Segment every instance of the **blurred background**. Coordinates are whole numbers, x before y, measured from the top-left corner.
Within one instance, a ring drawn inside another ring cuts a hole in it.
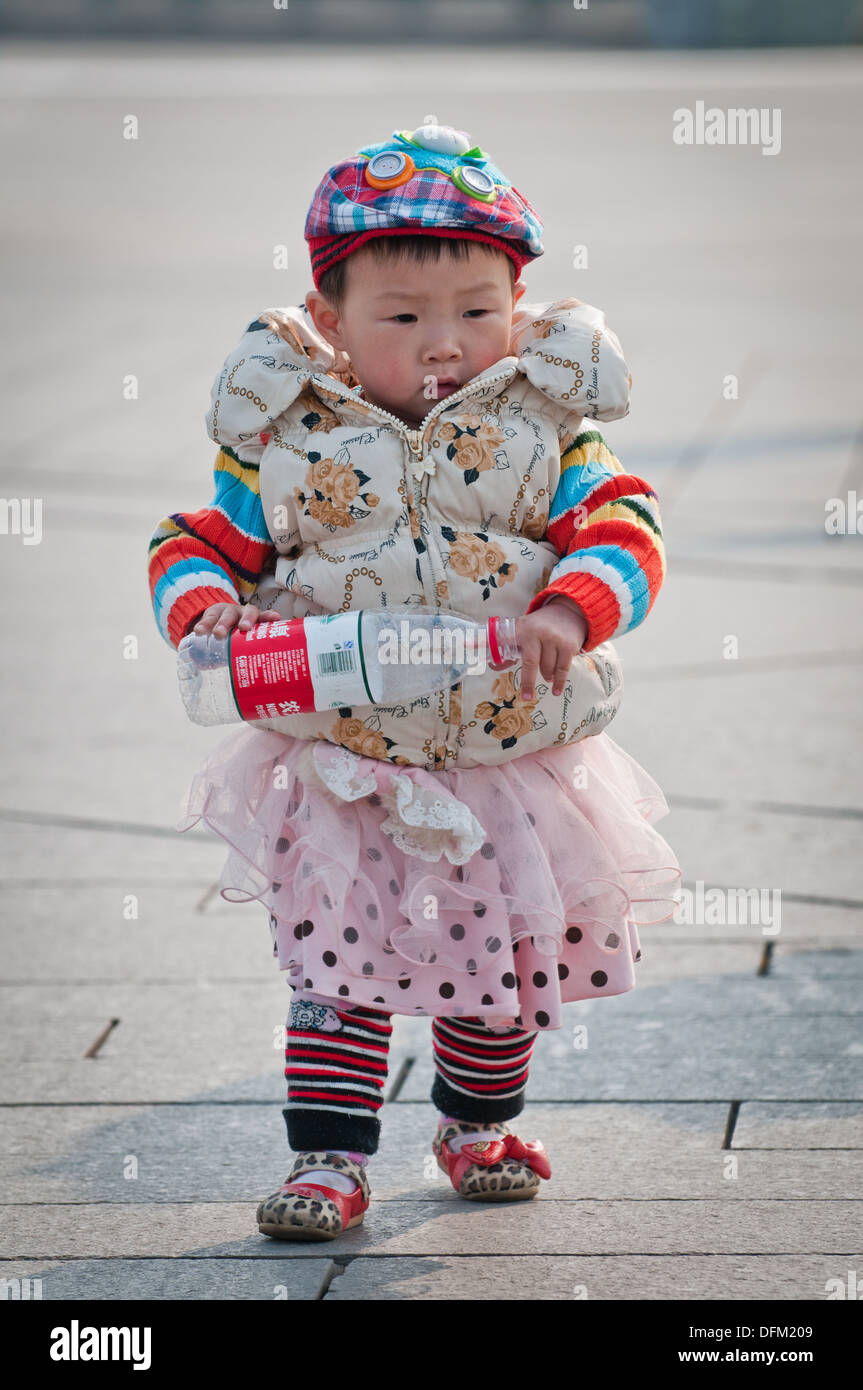
[[[679,0],[505,0],[331,0],[275,0],[271,5],[255,0],[67,0],[43,0],[37,8],[26,0],[5,0],[0,11],[0,32],[68,37],[189,37],[209,40],[256,39],[269,43],[309,40],[328,43],[335,37],[361,45],[412,42],[446,45],[462,41],[480,41],[487,45],[542,45],[646,47],[724,47],[854,43],[863,41],[863,7],[860,0]],[[271,10],[290,14],[290,24],[274,30]],[[572,10],[579,12],[577,25],[572,22]]]
[[[567,1032],[539,1040],[531,1101],[550,1103],[538,1133],[558,1138],[565,1197],[632,1196],[608,1204],[602,1229],[543,1202],[549,1227],[526,1239],[532,1256],[586,1230],[598,1253],[640,1250],[650,1264],[642,1279],[627,1252],[600,1297],[674,1297],[678,1250],[748,1256],[706,1269],[698,1297],[816,1297],[859,1239],[861,936],[863,473],[860,132],[863,113],[863,0],[591,0],[586,10],[563,0],[288,0],[135,0],[6,0],[0,7],[0,140],[3,148],[0,523],[4,681],[0,684],[3,961],[0,1102],[9,1121],[16,1231],[0,1254],[72,1257],[49,1295],[140,1296],[142,1255],[258,1251],[249,1206],[282,1179],[284,1087],[272,1029],[284,1022],[287,991],[272,962],[265,911],[224,903],[213,891],[225,854],[201,829],[177,835],[180,795],[221,734],[188,724],[176,687],[175,654],[157,632],[147,589],[147,545],[161,517],[210,504],[215,450],[203,425],[212,383],[246,326],[263,308],[301,303],[312,283],[302,227],[322,172],[351,151],[432,119],[466,130],[534,204],[545,223],[545,254],[524,271],[527,304],[574,296],[604,310],[633,372],[631,415],[602,429],[622,465],[658,491],[669,573],[647,621],[617,642],[627,687],[610,735],[658,780],[672,812],[658,827],[682,863],[685,885],[781,893],[782,933],[768,943],[753,923],[670,922],[644,929],[638,989],[591,1009],[592,1049],[574,1057]],[[390,1117],[387,1144],[411,1153],[412,1171],[394,1158],[380,1190],[404,1200],[392,1253],[459,1251],[465,1227],[427,1218],[418,1157],[428,1150],[428,1041],[400,1025],[393,1072],[417,1058]],[[758,141],[677,144],[677,111],[759,114]],[[743,1184],[716,1180],[732,1097],[740,1144],[754,1148]],[[116,1156],[145,1152],[140,1183],[122,1182]],[[38,502],[42,529],[30,543],[14,518]],[[129,1203],[160,1203],[158,1217],[125,1224]],[[196,1290],[225,1289],[196,1257]],[[573,1146],[596,1104],[601,1117],[590,1143]],[[76,1202],[74,1221],[58,1218],[50,1203]],[[169,1201],[200,1203],[197,1225]],[[691,1156],[696,1109],[705,1153]],[[178,1297],[171,1271],[155,1297]]]

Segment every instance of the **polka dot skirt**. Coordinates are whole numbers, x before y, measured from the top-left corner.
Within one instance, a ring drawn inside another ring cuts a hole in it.
[[[268,910],[274,951],[291,984],[308,991],[402,1014],[482,1017],[489,1025],[513,1024],[539,1030],[561,1028],[563,1002],[631,990],[641,952],[638,927],[669,919],[679,899],[680,868],[671,849],[651,824],[669,810],[659,786],[606,734],[490,767],[434,773],[358,758],[357,777],[380,789],[345,801],[314,775],[308,744],[281,734],[246,727],[215,749],[186,792],[178,829],[186,831],[201,820],[231,847],[219,882],[222,896],[231,901],[259,900]],[[430,831],[420,853],[405,851],[395,796],[389,795],[396,776],[458,798],[475,816],[475,849],[441,831]]]

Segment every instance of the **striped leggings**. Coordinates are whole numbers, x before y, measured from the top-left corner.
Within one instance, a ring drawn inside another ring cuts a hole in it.
[[[388,1074],[388,1054],[392,1028],[390,1012],[363,1006],[345,1006],[344,1002],[298,991],[291,1004],[285,1054],[288,1101],[284,1110],[289,1146],[295,1150],[341,1149],[374,1155],[378,1148],[383,1090]],[[474,1017],[433,1017],[432,1039],[435,1074],[430,1097],[437,1109],[452,1118],[481,1123],[509,1120],[522,1112],[535,1033],[515,1027],[493,1030]]]

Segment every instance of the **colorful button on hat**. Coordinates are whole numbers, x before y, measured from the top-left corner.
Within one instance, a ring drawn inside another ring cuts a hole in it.
[[[405,234],[423,234],[472,239],[494,245],[511,257],[519,273],[527,262],[543,254],[542,224],[535,210],[479,146],[473,146],[466,132],[435,124],[426,124],[413,131],[395,131],[390,141],[361,148],[355,155],[333,166],[322,178],[309,207],[305,227],[315,287],[326,270],[372,237]]]

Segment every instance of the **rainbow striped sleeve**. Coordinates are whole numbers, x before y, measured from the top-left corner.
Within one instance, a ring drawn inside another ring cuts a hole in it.
[[[648,615],[665,575],[665,557],[656,492],[641,478],[626,473],[599,433],[592,429],[576,435],[566,434],[562,443],[561,474],[551,505],[546,538],[552,542],[561,558],[551,572],[547,586],[538,593],[526,609],[530,613],[558,594],[567,596],[581,607],[590,625],[584,651],[632,630]]]
[[[258,465],[241,461],[231,448],[221,447],[215,462],[215,497],[208,507],[194,513],[175,513],[161,520],[149,544],[148,564],[151,599],[159,631],[175,649],[191,625],[210,605],[221,602],[247,602],[255,589],[261,573],[274,548],[265,522],[260,495]]]

